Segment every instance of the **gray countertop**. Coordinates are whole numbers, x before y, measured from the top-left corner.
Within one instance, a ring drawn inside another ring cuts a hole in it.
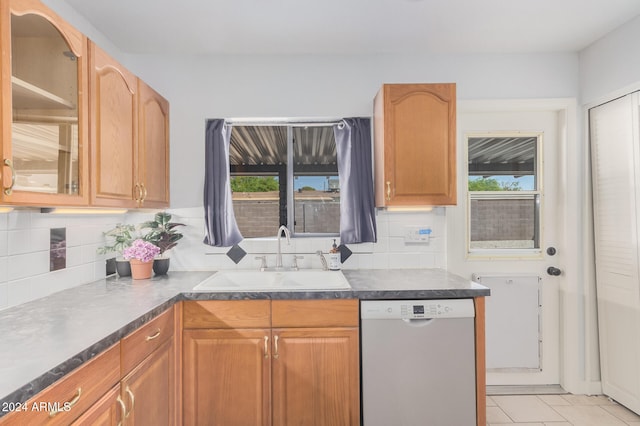
[[[289,299],[347,298],[370,299],[433,299],[489,296],[489,291],[486,287],[439,269],[419,270],[361,270],[343,271],[352,290],[268,292],[193,292],[193,287],[210,276],[214,272],[174,272],[148,280],[134,281],[129,278],[108,278],[60,292],[19,306],[0,311],[0,399],[0,416],[6,414],[1,408],[8,402],[24,402],[39,392],[180,300]]]

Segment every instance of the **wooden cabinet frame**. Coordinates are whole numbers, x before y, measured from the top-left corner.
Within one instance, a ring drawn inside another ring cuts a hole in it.
[[[456,190],[456,86],[452,83],[445,84],[384,84],[374,99],[375,199],[377,207],[389,207],[453,205],[457,203]]]
[[[0,40],[3,56],[0,68],[0,183],[0,204],[36,206],[93,206],[127,208],[167,208],[170,202],[169,117],[169,102],[151,88],[38,0],[3,0],[0,4]],[[68,45],[78,69],[78,194],[48,193],[15,189],[4,191],[10,187],[15,177],[12,164],[15,151],[12,147],[13,97],[12,85],[17,84],[12,75],[11,14],[18,16],[32,14],[44,18],[54,26]]]
[[[184,424],[214,422],[221,425],[250,424],[270,425],[299,424],[337,424],[360,425],[358,299],[341,299],[337,300],[259,300],[183,302],[183,380]],[[239,383],[246,383],[247,395],[231,410],[225,410],[232,401],[221,400],[215,395],[233,395],[240,391],[235,387]],[[217,407],[215,412],[206,411],[211,406]],[[222,360],[230,366],[224,369]]]
[[[0,2],[0,36],[2,56],[0,75],[0,94],[2,98],[0,102],[0,184],[4,188],[9,187],[13,177],[12,169],[6,165],[5,160],[12,159],[12,75],[11,52],[11,15],[34,14],[47,20],[58,30],[76,57],[78,72],[78,138],[79,184],[78,195],[60,194],[51,194],[39,192],[13,190],[10,194],[0,190],[0,202],[8,204],[47,206],[72,206],[89,205],[89,150],[88,63],[87,40],[85,36],[44,5],[39,0],[7,0]]]

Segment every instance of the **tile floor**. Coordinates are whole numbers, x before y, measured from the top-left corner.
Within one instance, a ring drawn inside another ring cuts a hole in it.
[[[554,426],[626,426],[633,425],[640,426],[640,416],[604,396],[592,396],[563,394],[561,395],[492,395],[487,397],[487,425]]]

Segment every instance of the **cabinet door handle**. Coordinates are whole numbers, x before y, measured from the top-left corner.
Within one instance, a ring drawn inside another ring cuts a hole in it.
[[[124,402],[121,398],[120,395],[118,395],[116,400],[118,403],[120,407],[122,412],[121,419],[127,418],[125,417],[127,416],[126,407]],[[120,426],[123,424],[122,420],[120,420],[117,425]]]
[[[54,409],[49,412],[49,417],[52,418],[56,416],[59,413],[63,411],[69,411],[72,407],[76,405],[80,399],[82,393],[82,389],[79,387],[77,390],[75,395],[68,401],[63,404],[59,407]]]
[[[134,201],[138,202],[139,204],[141,196],[140,185],[139,183],[136,183],[134,187]]]
[[[141,190],[141,196],[140,203],[143,204],[146,199],[147,195],[147,190],[145,185],[142,183],[140,184]]]
[[[12,160],[10,159],[4,159],[3,164],[4,166],[9,167],[9,168],[11,172],[11,184],[7,187],[3,187],[4,194],[7,195],[11,195],[13,187],[14,187],[16,180],[16,175]]]
[[[274,337],[274,352],[273,357],[274,359],[278,359],[279,357],[279,351],[278,346],[279,336],[277,335],[275,336]]]
[[[146,337],[145,339],[147,342],[155,339],[159,337],[161,333],[161,330],[158,328],[156,332],[153,334]]]
[[[269,358],[268,351],[268,342],[269,338],[268,336],[264,336],[264,357],[265,359]]]
[[[386,184],[387,185],[386,198],[387,201],[391,201],[391,181],[387,181]]]
[[[128,418],[132,411],[133,412],[134,411],[135,401],[134,395],[132,391],[130,389],[128,385],[125,390],[125,391],[128,395],[131,402],[131,406],[130,410],[126,413],[125,418]]]

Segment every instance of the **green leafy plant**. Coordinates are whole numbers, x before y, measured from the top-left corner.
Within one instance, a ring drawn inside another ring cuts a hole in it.
[[[150,229],[143,237],[144,240],[153,244],[159,248],[161,256],[167,251],[176,246],[178,241],[184,236],[174,228],[181,226],[185,226],[185,224],[173,222],[171,222],[172,215],[165,212],[160,212],[155,215],[154,220],[145,222],[141,226],[142,229]]]
[[[99,254],[115,253],[120,256],[126,248],[130,247],[136,238],[135,233],[136,229],[134,225],[122,224],[117,224],[114,228],[102,233],[105,237],[106,241],[105,245],[97,249]]]
[[[233,192],[260,192],[279,191],[279,184],[277,179],[272,176],[261,177],[257,176],[236,176],[231,178],[230,184]]]
[[[468,186],[468,191],[517,191],[521,190],[519,182],[500,182],[494,178],[486,178],[482,177],[482,178],[473,179],[469,179]]]

